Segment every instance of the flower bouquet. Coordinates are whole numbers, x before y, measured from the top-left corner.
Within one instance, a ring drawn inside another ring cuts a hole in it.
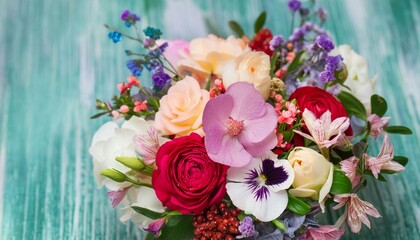
[[[236,21],[228,22],[237,37],[231,36],[225,39],[212,35],[187,42],[178,40],[161,40],[162,32],[150,26],[139,32],[139,15],[126,10],[120,16],[133,36],[106,25],[110,32],[108,36],[115,44],[126,38],[139,42],[143,50],[137,51],[125,50],[129,58],[127,66],[131,73],[127,82],[118,84],[119,93],[109,101],[97,100],[97,109],[101,111],[91,118],[107,115],[114,119],[100,127],[93,137],[90,153],[93,157],[95,179],[100,187],[105,186],[113,208],[120,204],[121,222],[132,221],[140,228],[148,232],[147,239],[340,239],[348,225],[350,232],[359,233],[363,224],[371,228],[368,216],[377,218],[381,215],[372,204],[361,199],[358,194],[370,180],[384,181],[385,175],[401,172],[409,159],[395,155],[390,134],[411,134],[410,129],[403,126],[390,126],[390,117],[385,117],[387,104],[384,98],[373,93],[374,79],[369,78],[366,61],[347,45],[335,46],[327,31],[321,27],[328,16],[324,8],[315,8],[315,1],[311,1],[312,6],[303,6],[299,0],[290,0],[287,5],[294,17],[300,17],[300,23],[288,38],[274,34],[264,26],[266,16],[264,12],[256,19],[253,37],[248,37]],[[340,210],[342,215],[335,224],[321,225],[316,221],[319,213]],[[382,145],[379,153],[370,151],[369,146],[378,143]],[[143,84],[140,79],[152,80],[152,84]]]

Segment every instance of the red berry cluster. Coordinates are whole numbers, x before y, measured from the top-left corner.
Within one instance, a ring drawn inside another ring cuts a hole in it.
[[[240,233],[238,229],[240,222],[236,216],[242,211],[238,209],[229,209],[226,202],[223,201],[218,204],[213,205],[201,214],[194,217],[193,225],[195,228],[194,232],[195,238],[192,240],[218,240],[222,239],[231,240],[235,239],[235,236],[239,235]]]
[[[262,29],[261,29],[249,43],[249,47],[253,50],[260,51],[262,51],[271,56],[273,55],[273,51],[268,47],[270,46],[269,42],[272,40],[273,36],[270,30],[266,28]]]

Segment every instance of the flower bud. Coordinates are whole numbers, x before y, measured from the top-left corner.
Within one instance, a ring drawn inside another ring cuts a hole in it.
[[[123,182],[127,180],[128,179],[126,175],[119,171],[113,168],[109,168],[100,172],[100,174],[108,178],[117,182]]]
[[[345,64],[343,64],[342,68],[339,70],[334,72],[335,80],[336,81],[340,84],[343,84],[344,83],[348,76],[348,72],[347,68]]]
[[[116,157],[116,161],[117,161],[130,168],[136,171],[141,172],[146,168],[145,164],[140,160],[136,157]]]

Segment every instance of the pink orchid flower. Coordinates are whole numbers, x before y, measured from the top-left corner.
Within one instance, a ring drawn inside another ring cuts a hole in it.
[[[371,170],[376,179],[381,170],[388,170],[392,171],[397,172],[403,171],[406,168],[397,162],[392,160],[394,156],[393,147],[391,143],[390,144],[388,135],[385,135],[384,138],[383,142],[379,155],[376,157],[372,157],[364,153],[364,157],[366,161],[366,167],[370,170]]]
[[[383,128],[385,126],[387,126],[390,119],[390,117],[382,117],[382,118],[375,114],[373,114],[369,116],[367,120],[370,122],[371,126],[371,130],[370,134],[376,139],[378,138],[380,134],[384,133]]]
[[[341,117],[337,118],[333,121],[331,121],[331,112],[327,110],[327,111],[323,113],[319,119],[309,110],[305,109],[302,115],[304,121],[307,128],[310,133],[310,135],[297,130],[293,130],[300,135],[313,141],[321,148],[327,148],[337,143],[339,139],[349,126],[349,118],[345,117]]]
[[[370,229],[370,222],[367,215],[377,218],[381,217],[378,211],[371,203],[362,200],[356,195],[358,194],[351,193],[347,194],[343,194],[334,196],[334,201],[339,203],[332,209],[336,210],[344,206],[346,206],[344,214],[338,219],[335,225],[338,227],[340,227],[347,217],[347,222],[352,232],[356,233],[360,232],[361,228],[361,223],[364,223]]]
[[[205,143],[208,154],[213,161],[233,167],[242,167],[250,163],[253,157],[260,157],[268,151],[275,147],[277,143],[277,139],[275,131],[277,120],[276,112],[270,104],[265,102],[263,98],[251,83],[243,82],[236,82],[228,87],[225,93],[209,101],[206,106],[203,113],[203,129],[205,133]]]

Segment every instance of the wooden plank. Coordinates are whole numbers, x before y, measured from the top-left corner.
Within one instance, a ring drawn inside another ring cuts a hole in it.
[[[248,33],[252,33],[253,19],[264,9],[268,14],[267,24],[275,33],[290,34],[290,15],[285,7],[286,1],[230,1],[130,1],[65,1],[45,0],[31,1],[15,0],[11,1],[0,1],[0,239],[140,239],[142,235],[135,225],[119,223],[117,211],[111,208],[104,191],[97,189],[92,173],[93,166],[88,151],[92,135],[105,119],[90,121],[89,116],[94,114],[94,97],[105,99],[117,92],[116,84],[124,80],[129,72],[125,68],[124,50],[136,46],[125,41],[115,45],[106,38],[107,32],[101,24],[105,22],[123,28],[123,22],[118,19],[120,11],[127,8],[137,12],[142,16],[143,22],[161,28],[166,38],[189,39],[205,35],[210,28],[225,36],[230,33],[226,22],[231,19],[238,20]],[[387,98],[393,124],[409,125],[415,133],[420,133],[420,87],[418,83],[420,34],[420,3],[415,0],[400,1],[386,0],[343,0],[339,1],[321,1],[329,11],[329,21],[326,25],[338,43],[350,44],[368,60],[371,75],[378,75],[377,91]],[[411,160],[406,171],[398,176],[390,176],[388,183],[370,183],[362,195],[363,199],[373,203],[384,217],[372,220],[372,231],[364,227],[357,239],[411,239],[420,236],[420,189],[418,185],[420,168],[419,157],[419,138],[414,135],[407,137],[392,136],[396,153],[400,155],[407,155]],[[338,214],[329,214],[323,218],[324,223],[333,223]],[[378,148],[376,144],[371,153],[377,153]],[[144,84],[151,81],[143,78]]]

